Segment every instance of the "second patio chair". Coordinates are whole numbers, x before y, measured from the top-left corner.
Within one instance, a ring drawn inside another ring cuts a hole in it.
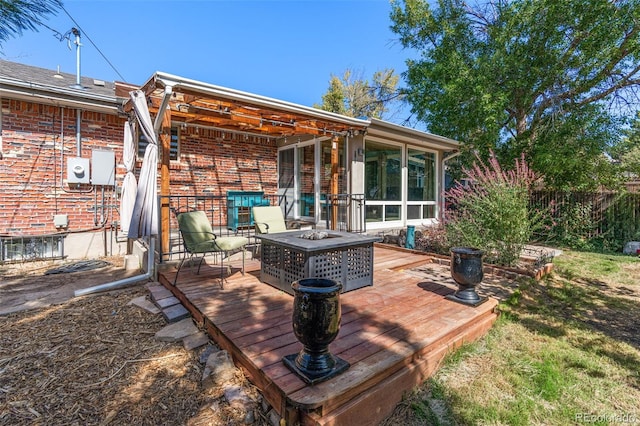
[[[267,234],[283,232],[289,230],[283,214],[282,209],[278,206],[259,206],[251,208],[255,227],[256,234]]]
[[[245,248],[248,243],[248,238],[236,236],[220,237],[213,233],[211,225],[207,216],[204,211],[194,211],[178,214],[177,219],[180,233],[181,233],[186,254],[188,254],[190,260],[201,255],[200,261],[198,267],[197,274],[199,274],[200,268],[206,254],[214,254],[216,253],[221,255],[221,287],[223,287],[224,281],[224,258],[230,256],[231,253],[242,250],[242,273],[244,276],[245,270]],[[181,268],[187,257],[185,254],[180,263],[173,284],[175,285]]]

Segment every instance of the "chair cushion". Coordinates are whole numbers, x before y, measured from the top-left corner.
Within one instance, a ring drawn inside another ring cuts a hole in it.
[[[213,233],[211,225],[204,211],[192,211],[194,212],[180,213],[177,218],[179,227],[186,245],[191,250],[198,251],[196,247],[213,239]]]
[[[266,207],[253,207],[252,211],[254,220],[258,233],[274,233],[287,231],[286,222],[285,223],[283,212],[279,206],[268,206]]]
[[[229,237],[219,237],[214,240],[214,236],[211,225],[207,216],[203,211],[194,211],[178,215],[178,223],[187,249],[192,253],[201,253],[221,251],[230,251],[239,249],[248,244],[248,239],[244,237],[231,236]]]
[[[233,236],[228,237],[220,237],[216,238],[214,242],[216,243],[220,250],[225,251],[230,251],[239,249],[243,247],[248,244],[249,240],[245,237]]]

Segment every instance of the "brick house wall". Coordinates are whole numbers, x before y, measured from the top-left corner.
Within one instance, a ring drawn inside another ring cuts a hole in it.
[[[2,124],[3,158],[0,162],[0,191],[2,202],[0,206],[0,233],[6,235],[39,235],[59,232],[54,225],[53,218],[56,214],[68,214],[69,226],[67,230],[74,232],[94,230],[102,227],[95,219],[96,201],[101,204],[101,194],[96,194],[96,190],[90,184],[71,189],[66,182],[66,162],[69,157],[76,157],[76,109],[2,98]],[[87,111],[83,111],[81,123],[82,145],[81,157],[90,158],[93,149],[115,151],[116,162],[122,162],[122,148],[123,120],[115,115]],[[107,225],[118,218],[114,208],[106,208],[104,218]],[[111,206],[115,195],[112,187],[105,187],[105,198]],[[123,168],[117,168],[116,179],[122,180],[124,173]]]
[[[102,214],[102,188],[85,185],[70,187],[66,180],[67,176],[66,164],[68,157],[76,157],[76,109],[2,98],[2,138],[3,158],[0,163],[0,236],[33,236],[65,232],[91,232],[115,225],[119,220],[118,210],[119,202],[113,187],[105,187],[104,202],[106,206]],[[277,189],[277,147],[274,139],[227,133],[206,129],[189,127],[180,130],[179,161],[170,161],[171,195],[226,195],[227,190],[263,191],[267,194],[275,194]],[[82,158],[91,158],[91,150],[111,150],[115,152],[116,164],[116,186],[121,185],[125,172],[122,162],[122,141],[124,118],[111,114],[83,111],[81,124]],[[65,229],[56,229],[52,218],[57,214],[68,214],[69,226]],[[140,158],[136,164],[136,175],[141,165]],[[61,147],[64,153],[64,160],[61,164]]]
[[[170,162],[171,184],[171,195],[196,195],[201,194],[219,196],[225,196],[228,190],[263,191],[267,194],[277,194],[277,146],[274,139],[223,132],[216,130],[189,127],[180,131],[179,160]]]

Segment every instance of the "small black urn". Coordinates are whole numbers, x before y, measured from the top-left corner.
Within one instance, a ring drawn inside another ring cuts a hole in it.
[[[481,298],[475,291],[476,286],[480,284],[483,278],[483,264],[482,259],[484,252],[479,249],[467,247],[455,247],[451,249],[451,276],[458,285],[458,290],[453,294],[446,297],[447,299],[472,306],[477,306],[486,301],[486,297]]]
[[[294,334],[303,345],[303,349],[298,353],[283,357],[283,363],[291,370],[309,384],[313,384],[327,380],[343,372],[349,368],[349,363],[334,355],[329,352],[328,346],[337,336],[339,331],[341,318],[340,295],[342,284],[330,279],[308,278],[294,282],[292,286],[294,293],[294,308],[292,317]]]

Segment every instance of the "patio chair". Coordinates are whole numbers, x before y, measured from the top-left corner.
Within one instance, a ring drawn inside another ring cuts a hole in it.
[[[192,211],[178,214],[177,219],[180,233],[181,233],[185,250],[189,255],[190,262],[195,257],[202,254],[198,267],[197,274],[199,274],[200,268],[206,254],[221,254],[221,287],[223,287],[224,281],[224,258],[234,252],[242,249],[242,273],[244,276],[245,270],[245,248],[248,243],[248,238],[236,236],[219,237],[214,234],[208,218],[204,211]],[[185,254],[180,263],[173,284],[175,285],[181,268],[187,257]],[[230,264],[228,268],[230,271]]]
[[[283,214],[282,209],[278,206],[257,206],[252,208],[252,212],[253,216],[256,234],[268,234],[288,231],[290,229],[295,229],[295,226],[288,226]]]

